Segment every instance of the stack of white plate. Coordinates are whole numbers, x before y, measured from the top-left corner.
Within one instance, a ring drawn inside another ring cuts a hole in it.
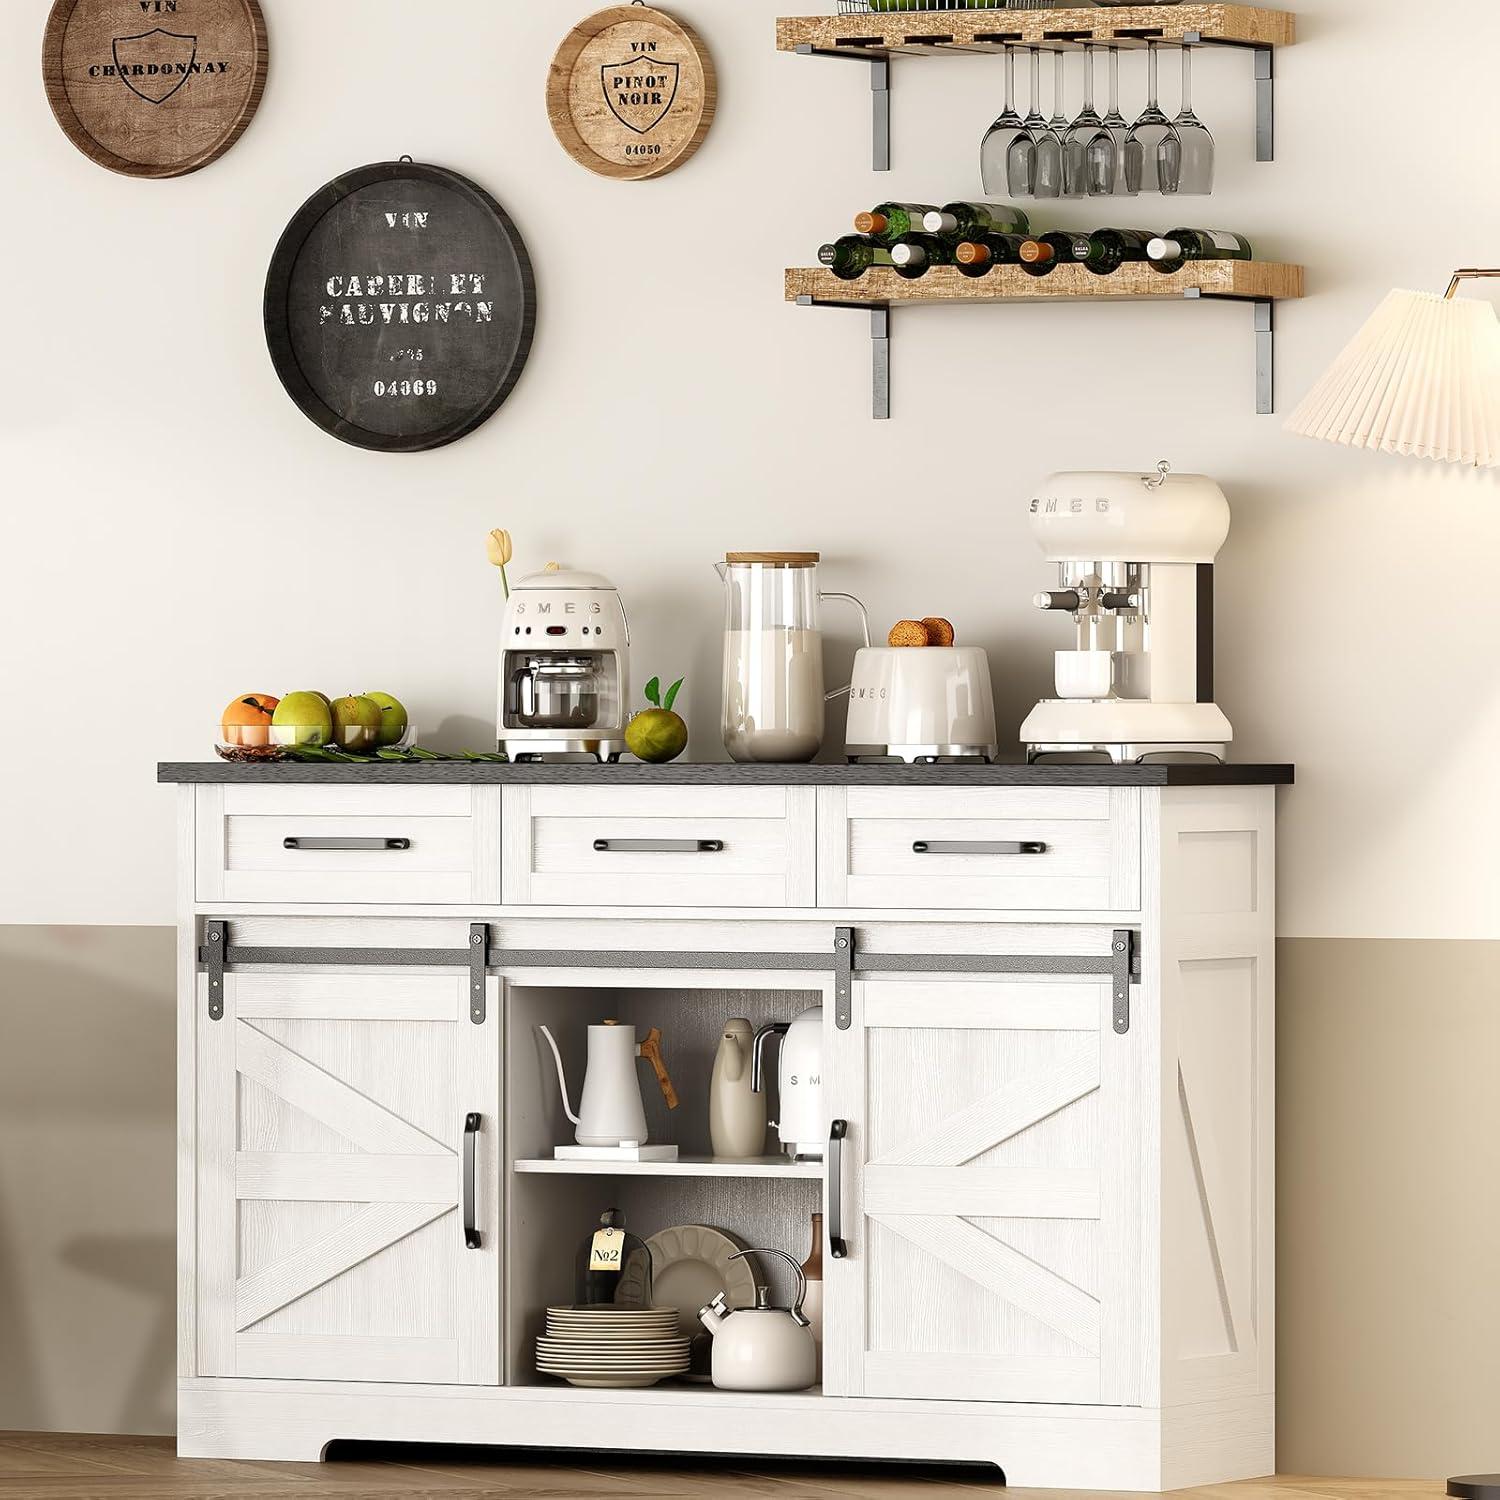
[[[678,1314],[675,1308],[652,1309],[607,1306],[547,1308],[545,1334],[537,1338],[537,1368],[541,1373],[554,1375],[577,1387],[608,1388],[643,1388],[688,1371],[690,1340],[678,1332]]]

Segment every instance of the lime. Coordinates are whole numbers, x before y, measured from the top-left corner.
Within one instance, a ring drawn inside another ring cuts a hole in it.
[[[688,729],[682,718],[674,712],[660,708],[650,708],[635,715],[626,726],[625,739],[628,750],[643,762],[662,764],[672,761],[685,750],[688,738]]]

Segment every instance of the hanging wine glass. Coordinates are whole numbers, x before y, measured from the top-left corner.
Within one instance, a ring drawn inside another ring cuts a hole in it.
[[[1036,143],[1046,132],[1046,122],[1039,108],[1040,91],[1039,50],[1033,46],[1030,51],[1030,105],[1023,123],[1023,132],[1012,139],[1007,149],[1007,180],[1011,196],[1032,196],[1036,194],[1037,174],[1037,158]]]
[[[1094,106],[1095,67],[1093,46],[1085,44],[1084,49],[1085,77],[1083,107],[1063,137],[1063,193],[1067,196],[1082,196],[1086,194],[1111,191],[1108,186],[1096,186],[1095,182],[1112,183],[1113,141]],[[1108,149],[1109,163],[1108,171],[1095,148],[1096,139],[1101,137]]]
[[[1037,139],[1036,197],[1057,197],[1063,193],[1063,139],[1069,126],[1064,110],[1064,51],[1060,48],[1054,52],[1053,113],[1046,123],[1043,134]]]
[[[1182,102],[1180,112],[1172,122],[1180,143],[1180,163],[1177,174],[1177,192],[1184,194],[1210,194],[1213,188],[1215,157],[1215,147],[1212,135],[1193,111],[1191,100],[1191,49],[1185,45],[1182,49]]]
[[[1159,107],[1159,60],[1156,42],[1149,41],[1148,46],[1148,98],[1146,108],[1130,129],[1125,143],[1125,165],[1129,192],[1176,192],[1180,164],[1180,147],[1175,128]]]
[[[1108,48],[1109,68],[1109,103],[1103,122],[1104,131],[1090,144],[1090,192],[1109,193],[1128,195],[1136,191],[1128,185],[1125,163],[1125,150],[1129,127],[1119,108],[1119,48],[1113,45]],[[1111,185],[1095,187],[1096,182]]]
[[[981,175],[984,194],[993,198],[1016,192],[1008,178],[1008,155],[1011,144],[1019,137],[1027,134],[1024,122],[1013,106],[1014,88],[1014,49],[1007,45],[1004,51],[1005,100],[1003,111],[988,128],[981,145]],[[1028,166],[1027,178],[1029,194],[1030,170]]]

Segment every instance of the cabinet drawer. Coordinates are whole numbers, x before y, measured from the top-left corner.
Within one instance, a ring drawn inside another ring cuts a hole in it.
[[[1132,910],[1140,904],[1140,792],[1129,788],[823,788],[819,801],[819,905],[880,908],[1026,910]]]
[[[196,894],[198,901],[330,903],[473,903],[499,900],[499,789],[463,786],[228,785],[198,789]]]
[[[647,787],[643,786],[506,787],[504,799],[504,900],[507,905],[753,907],[812,906],[815,895],[815,789],[779,787]]]

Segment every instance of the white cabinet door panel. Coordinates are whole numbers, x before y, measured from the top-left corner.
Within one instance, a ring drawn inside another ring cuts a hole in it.
[[[467,973],[311,971],[291,973],[226,973],[223,1020],[201,1018],[197,1028],[198,1374],[220,1376],[486,1384],[498,1382],[500,1332],[498,983],[491,979],[487,1020],[478,1026],[468,1018]],[[465,1116],[478,1113],[476,1195],[481,1247],[464,1247],[462,1193]]]
[[[832,1113],[849,1121],[838,1189],[850,1255],[828,1268],[824,1386],[830,1395],[1129,1405],[1140,1400],[1141,1215],[1139,1205],[1140,1031],[1115,1035],[1108,983],[963,978],[856,982],[851,1029],[829,1028],[832,1065],[825,1075]]]

